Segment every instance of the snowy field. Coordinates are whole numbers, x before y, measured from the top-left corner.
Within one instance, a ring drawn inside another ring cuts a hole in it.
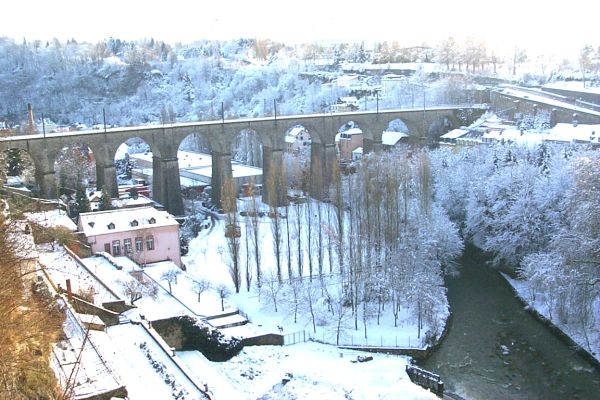
[[[338,349],[332,346],[309,342],[290,346],[273,346],[247,347],[237,356],[225,363],[212,363],[215,369],[233,383],[249,399],[325,399],[329,400],[346,399],[436,399],[436,396],[411,383],[405,373],[406,359],[402,357],[374,354],[372,361],[357,363],[357,357],[366,353]],[[197,359],[197,352],[183,352],[179,354],[193,370]],[[281,384],[284,378],[289,378],[288,384]]]

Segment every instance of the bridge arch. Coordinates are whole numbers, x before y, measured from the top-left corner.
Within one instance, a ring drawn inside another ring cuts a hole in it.
[[[139,137],[132,137],[119,144],[116,148],[113,161],[115,166],[116,177],[118,186],[134,184],[134,179],[141,179],[145,181],[151,194],[153,182],[152,175],[149,171],[153,169],[153,158],[154,154],[152,150],[152,146],[143,139]]]
[[[59,194],[73,194],[80,188],[86,189],[91,185],[96,184],[97,176],[97,166],[96,155],[88,144],[82,141],[64,145],[58,152],[54,159],[55,184],[59,189]]]

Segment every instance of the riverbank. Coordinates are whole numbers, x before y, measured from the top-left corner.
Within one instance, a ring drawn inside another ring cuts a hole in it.
[[[488,260],[483,253],[471,247],[460,259],[460,276],[447,278],[448,297],[453,316],[449,332],[438,348],[427,359],[416,362],[419,366],[442,377],[447,391],[468,399],[505,399],[518,400],[541,399],[549,400],[580,399],[595,399],[600,391],[600,375],[594,365],[581,355],[573,351],[573,347],[562,340],[543,323],[525,310],[523,304],[516,296],[511,286],[497,270],[486,265]]]
[[[589,326],[587,330],[587,335],[583,333],[581,327],[573,323],[561,323],[556,316],[552,316],[544,300],[551,294],[537,292],[534,297],[528,282],[523,280],[519,280],[501,272],[501,276],[508,282],[516,297],[523,305],[525,310],[542,322],[551,330],[570,346],[576,348],[579,353],[593,364],[600,370],[600,324],[596,323]],[[600,298],[596,302],[594,320],[600,322]]]

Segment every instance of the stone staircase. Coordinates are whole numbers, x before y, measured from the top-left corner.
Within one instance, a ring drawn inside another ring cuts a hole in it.
[[[220,329],[230,328],[240,326],[246,325],[249,321],[236,310],[236,311],[227,312],[210,316],[205,319],[209,324],[215,328]]]

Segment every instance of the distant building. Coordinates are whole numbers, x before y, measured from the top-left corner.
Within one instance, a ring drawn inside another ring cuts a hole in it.
[[[330,107],[332,112],[350,112],[355,111],[359,109],[358,100],[355,96],[348,96],[346,97],[341,97],[337,100],[336,104],[332,104]]]
[[[363,89],[362,77],[357,74],[346,74],[337,78],[336,83],[337,87],[344,88],[350,90],[359,90]]]
[[[352,151],[352,161],[358,161],[362,158],[363,154],[363,148],[361,147],[359,147]]]
[[[550,129],[550,132],[545,136],[544,140],[551,142],[562,143],[574,143],[589,144],[593,146],[600,146],[600,125],[594,125],[571,123],[559,123]]]
[[[141,265],[169,260],[181,267],[181,258],[179,236],[179,224],[172,215],[165,211],[159,211],[152,207],[139,207],[87,213],[79,214],[78,229],[79,233],[83,235],[87,243],[91,248],[92,253],[105,252],[115,256],[126,256]]]
[[[306,148],[310,148],[311,143],[311,137],[308,131],[302,127],[294,127],[286,134],[285,139],[286,147],[285,151],[288,153],[298,155],[302,149]]]
[[[177,155],[180,175],[180,184],[182,188],[193,187],[204,187],[211,184],[212,174],[212,156],[208,154],[186,151],[178,151]],[[238,191],[246,184],[263,185],[263,168],[246,165],[232,160],[231,165],[234,182]],[[146,182],[152,182],[153,172],[153,155],[151,152],[130,154],[130,159],[135,162],[136,166],[132,173],[137,178],[142,179]]]
[[[353,160],[352,152],[360,147],[363,147],[363,132],[358,128],[351,128],[344,132],[340,133],[336,136],[336,140],[338,148],[339,156],[339,161],[349,161]]]
[[[382,134],[382,143],[383,149],[388,150],[394,148],[404,140],[410,136],[406,133],[402,132],[388,131],[384,131]]]

